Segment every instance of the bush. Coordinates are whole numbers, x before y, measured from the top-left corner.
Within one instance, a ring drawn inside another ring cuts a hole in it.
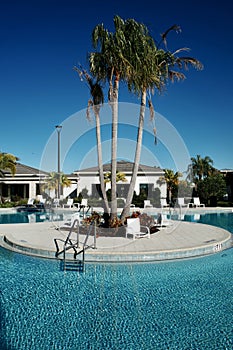
[[[15,206],[15,202],[7,202],[0,204],[0,208],[11,208]]]
[[[217,204],[218,206],[223,207],[232,207],[233,205],[233,203],[228,201],[218,201]]]

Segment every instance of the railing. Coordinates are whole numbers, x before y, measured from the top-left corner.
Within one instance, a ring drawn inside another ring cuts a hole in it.
[[[77,268],[78,266],[79,271],[83,271],[85,260],[85,251],[90,248],[96,249],[96,224],[94,220],[90,225],[86,235],[83,243],[82,244],[82,249],[80,249],[80,244],[79,219],[75,219],[72,225],[65,241],[59,238],[54,240],[56,248],[56,251],[55,256],[58,257],[63,254],[63,270],[66,270],[67,263],[66,256],[66,252],[71,249],[75,250],[74,251],[74,258],[73,263],[69,261],[69,264],[72,264],[72,270],[74,270],[76,265]],[[94,241],[93,245],[88,245],[88,240],[91,233],[94,228]],[[77,235],[75,240],[71,240],[71,236],[74,230],[75,226],[77,226]],[[63,245],[63,249],[61,250],[60,251],[58,241],[65,243]],[[78,261],[77,256],[81,255],[82,253],[82,259]]]

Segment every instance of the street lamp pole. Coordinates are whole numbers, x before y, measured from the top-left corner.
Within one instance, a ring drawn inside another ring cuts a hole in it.
[[[61,189],[61,179],[60,162],[60,135],[62,127],[61,125],[57,125],[55,126],[57,131],[58,137],[58,170],[57,168],[58,175],[58,184],[57,193],[58,199],[60,199]]]

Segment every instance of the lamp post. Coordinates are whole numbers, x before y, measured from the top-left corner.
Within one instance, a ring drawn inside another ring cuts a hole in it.
[[[57,125],[54,127],[56,127],[58,138],[58,166],[57,170],[58,174],[58,185],[57,192],[57,196],[60,200],[60,192],[61,186],[59,185],[61,185],[60,181],[61,183],[60,165],[60,135],[62,127],[61,125]]]

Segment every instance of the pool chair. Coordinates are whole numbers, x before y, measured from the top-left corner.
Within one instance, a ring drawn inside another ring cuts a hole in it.
[[[168,219],[166,214],[158,213],[158,216],[154,226],[158,228],[165,228],[172,225],[171,220]]]
[[[80,215],[82,215],[83,217],[87,217],[86,216],[88,213],[91,207],[92,206],[88,205],[88,199],[84,199],[84,197],[81,201],[81,202],[78,207],[79,209]]]
[[[128,235],[132,235],[133,239],[145,237],[150,238],[150,231],[149,227],[140,225],[140,219],[138,218],[128,218],[127,221],[126,234],[126,238],[128,238]]]
[[[169,207],[169,203],[168,205],[166,198],[161,198],[160,201],[161,207],[164,208],[165,207]]]
[[[60,202],[59,198],[54,198],[52,206],[56,208],[60,207]]]
[[[201,203],[200,204],[200,200],[199,197],[193,197],[193,206],[196,207],[205,207],[205,204]]]
[[[76,220],[77,220],[75,224],[75,228],[76,227],[81,224],[79,213],[76,213],[68,217],[57,226],[56,229],[61,230],[63,230],[70,229],[73,225],[75,221]]]
[[[144,208],[152,208],[153,206],[150,202],[150,200],[144,200]]]
[[[68,202],[64,204],[63,207],[64,208],[72,208],[73,206],[73,199],[72,198],[68,198],[67,201]]]
[[[178,207],[181,207],[179,208],[183,207],[187,207],[187,204],[184,203],[184,198],[177,198],[177,203]]]
[[[35,198],[29,198],[27,202],[27,205],[33,205],[35,200],[33,199]]]
[[[41,195],[37,195],[37,199],[39,202],[39,204],[35,205],[39,208],[44,209],[45,207],[46,202],[46,198],[42,198],[44,197]]]

